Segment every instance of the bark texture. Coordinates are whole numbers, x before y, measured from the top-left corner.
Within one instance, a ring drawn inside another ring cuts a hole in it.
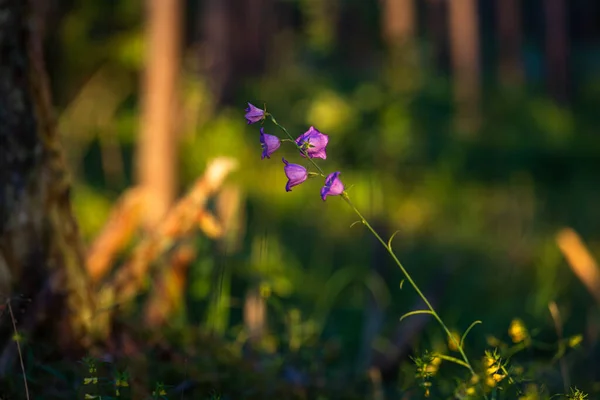
[[[0,292],[3,300],[14,301],[16,295],[27,304],[19,318],[18,332],[33,339],[37,332],[42,332],[46,340],[54,340],[58,351],[71,351],[86,345],[93,321],[94,308],[83,261],[83,247],[71,209],[70,186],[56,130],[43,62],[40,37],[36,33],[27,0],[0,0]],[[10,332],[0,331],[0,376],[15,362],[15,347]]]

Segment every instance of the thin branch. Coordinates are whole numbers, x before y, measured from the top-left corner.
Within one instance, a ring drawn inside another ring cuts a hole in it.
[[[26,375],[22,353],[20,345],[20,340],[18,332],[16,325],[16,319],[15,319],[11,304],[11,300],[9,299],[6,304],[7,304],[11,319],[15,336],[15,340],[16,344],[22,372],[26,396],[26,399],[29,400],[30,399],[27,380]]]

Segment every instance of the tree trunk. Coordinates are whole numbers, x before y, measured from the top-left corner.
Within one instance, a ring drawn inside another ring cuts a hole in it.
[[[476,0],[451,0],[449,4],[449,14],[450,48],[453,72],[456,113],[455,121],[457,132],[471,134],[479,128],[480,79],[479,54],[479,39],[477,5]]]
[[[236,87],[238,83],[249,76],[256,75],[263,71],[267,61],[267,51],[275,34],[274,30],[276,17],[280,14],[274,11],[276,6],[282,7],[272,0],[206,0],[201,8],[201,16],[199,26],[203,44],[200,56],[200,63],[210,88],[213,102],[218,105],[227,104],[234,104],[238,101],[235,97]]]
[[[382,17],[383,23],[383,35],[389,47],[396,47],[405,45],[413,41],[416,28],[416,6],[413,0],[383,0],[383,13]]]
[[[147,41],[148,41],[147,68],[144,79],[143,115],[137,162],[139,184],[145,191],[144,208],[144,226],[150,230],[165,216],[175,197],[176,175],[176,159],[177,139],[174,133],[174,124],[177,99],[176,92],[180,55],[181,5],[179,0],[149,0],[147,4],[148,14]]]
[[[447,4],[441,0],[427,0],[426,5],[426,16],[427,38],[432,47],[432,57],[437,68],[446,71],[448,64],[447,34],[448,26],[446,19]]]
[[[46,341],[51,341],[63,355],[76,353],[88,344],[94,315],[94,305],[84,267],[82,246],[76,222],[71,210],[70,186],[57,134],[43,62],[41,39],[31,21],[29,2],[22,0],[0,0],[0,137],[0,291],[4,300],[11,301],[11,296],[19,296],[27,301],[23,314],[19,314],[17,328],[20,334],[31,337],[38,333],[43,334]],[[0,333],[0,376],[4,375],[14,364],[16,357],[16,347],[11,337],[14,332],[1,328]]]
[[[521,4],[520,0],[496,0],[497,22],[497,38],[499,49],[498,73],[499,81],[502,86],[517,86],[522,84],[523,80],[523,69],[521,59]]]
[[[551,95],[558,103],[566,103],[569,96],[568,61],[567,14],[566,5],[564,0],[544,0],[545,22],[546,62],[546,77],[548,89]]]

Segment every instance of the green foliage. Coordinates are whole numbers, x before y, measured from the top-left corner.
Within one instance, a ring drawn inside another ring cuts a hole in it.
[[[399,65],[384,55],[359,54],[369,65],[352,67],[351,57],[338,47],[334,21],[325,3],[302,0],[291,6],[310,22],[297,31],[290,28],[271,39],[265,71],[259,76],[237,78],[234,105],[216,104],[210,93],[211,81],[183,63],[181,115],[174,116],[181,135],[178,162],[181,189],[187,188],[204,171],[207,161],[218,155],[234,156],[242,167],[231,179],[245,194],[242,247],[233,254],[222,254],[215,243],[202,237],[195,244],[198,254],[188,271],[183,312],[169,322],[181,333],[177,340],[193,349],[214,346],[222,355],[198,355],[195,378],[207,377],[198,390],[200,398],[273,398],[272,381],[287,385],[284,367],[322,383],[311,398],[338,398],[358,365],[370,318],[381,319],[375,341],[388,343],[400,325],[409,324],[415,311],[415,297],[401,274],[382,255],[361,224],[348,228],[356,219],[351,210],[335,201],[321,202],[318,183],[308,181],[291,194],[284,191],[283,165],[276,159],[261,163],[257,132],[247,128],[241,113],[247,101],[266,104],[294,136],[313,124],[332,137],[329,167],[341,170],[354,202],[389,238],[394,230],[394,250],[424,289],[433,292],[445,321],[452,327],[468,327],[460,340],[471,354],[483,354],[475,380],[453,361],[458,356],[430,323],[417,333],[413,346],[414,353],[426,356],[402,359],[397,378],[384,388],[394,395],[475,398],[483,384],[490,399],[544,399],[567,390],[565,379],[597,397],[598,389],[588,367],[598,354],[578,349],[583,331],[597,323],[591,298],[567,266],[555,242],[556,230],[568,224],[583,234],[595,256],[600,255],[600,187],[596,182],[600,164],[597,109],[600,93],[598,78],[575,77],[580,90],[570,109],[559,106],[534,87],[526,86],[514,91],[486,85],[482,102],[482,127],[475,137],[466,139],[454,132],[451,78],[435,70],[433,61],[422,55],[419,65]],[[131,183],[139,120],[139,77],[144,64],[143,14],[142,1],[73,2],[55,34],[59,49],[49,65],[59,110],[64,146],[74,174],[74,208],[87,243],[99,232],[117,195]],[[115,388],[135,377],[117,374],[75,376],[70,366],[48,365],[31,355],[31,385],[42,390],[49,380],[64,389],[79,379],[88,387],[100,385],[115,396]],[[259,372],[247,367],[242,310],[245,293],[257,288],[267,307],[267,332],[260,345]],[[148,390],[159,397],[187,378],[180,365],[150,360],[164,375],[149,383]],[[92,82],[110,93],[88,98],[88,106],[73,114],[69,108]],[[369,398],[373,383],[360,376],[345,398]],[[560,305],[565,330],[559,339],[547,307],[552,300]],[[108,155],[123,163],[113,180],[101,160]],[[223,340],[217,344],[192,339],[198,330],[210,331]],[[566,399],[588,398],[580,389],[571,389]],[[561,360],[567,359],[568,377],[561,376]],[[96,81],[88,79],[102,68],[106,68]],[[199,57],[195,50],[186,53],[186,59]],[[484,321],[472,330],[474,320]]]
[[[566,395],[566,398],[570,400],[581,400],[588,399],[588,395],[576,388],[571,388],[570,393]]]

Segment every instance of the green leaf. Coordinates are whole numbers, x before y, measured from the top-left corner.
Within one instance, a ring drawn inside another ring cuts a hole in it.
[[[476,325],[481,324],[482,324],[482,321],[478,320],[476,321],[474,321],[467,329],[462,336],[460,342],[460,347],[462,348],[465,340],[468,334]]]
[[[350,229],[351,228],[356,224],[358,223],[362,223],[364,221],[358,220],[354,222],[350,225]]]
[[[410,316],[421,314],[424,314],[433,315],[433,312],[429,310],[414,310],[416,311],[412,311],[405,314],[400,317],[400,321]]]
[[[460,365],[468,369],[470,369],[469,365],[465,362],[461,360],[454,357],[438,353],[434,353],[433,356],[441,359],[447,361]]]
[[[403,285],[405,281],[405,279],[402,279],[400,283],[400,290],[404,289],[403,288]]]
[[[394,232],[389,239],[387,243],[387,245],[388,249],[392,250],[391,245],[392,241],[396,234],[400,232],[400,230],[398,230]]]

